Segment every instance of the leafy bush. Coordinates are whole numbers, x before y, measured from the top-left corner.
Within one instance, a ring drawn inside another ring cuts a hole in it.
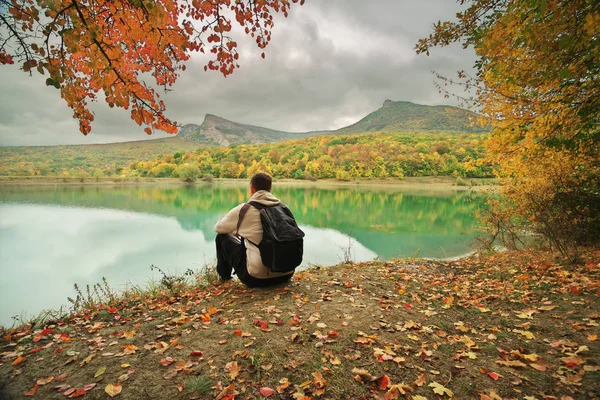
[[[182,179],[186,182],[193,182],[200,176],[201,172],[197,164],[193,163],[186,163],[178,166],[176,170],[177,176]]]

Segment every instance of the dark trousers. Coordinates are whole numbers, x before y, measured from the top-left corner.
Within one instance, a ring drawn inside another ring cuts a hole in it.
[[[232,272],[236,274],[242,283],[250,287],[261,287],[274,285],[288,281],[294,274],[278,277],[263,279],[256,278],[250,275],[247,270],[246,250],[243,238],[239,238],[232,234],[218,234],[215,240],[216,244],[217,260],[217,271],[222,280],[229,280],[232,276]]]

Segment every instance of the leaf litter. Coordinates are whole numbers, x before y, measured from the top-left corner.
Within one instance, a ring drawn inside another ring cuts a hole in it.
[[[290,285],[266,289],[249,289],[236,282],[188,290],[178,296],[158,295],[153,298],[123,297],[108,305],[99,305],[38,329],[27,326],[4,331],[0,351],[0,393],[4,398],[51,397],[53,392],[67,398],[103,398],[107,395],[131,400],[143,397],[238,399],[275,397],[294,399],[422,399],[461,398],[504,399],[513,398],[558,399],[599,397],[600,347],[597,339],[599,332],[600,252],[586,252],[583,265],[563,266],[551,254],[520,251],[451,261],[412,260],[350,264],[299,271]],[[195,379],[202,379],[206,387],[202,393],[185,384]]]

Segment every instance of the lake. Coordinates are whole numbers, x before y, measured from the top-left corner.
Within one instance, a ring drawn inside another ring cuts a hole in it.
[[[236,205],[247,200],[249,190],[245,184],[224,184],[181,186],[140,185],[124,186],[72,186],[0,187],[0,297],[0,324],[11,326],[13,315],[25,312],[29,315],[65,304],[67,296],[74,296],[73,283],[94,285],[105,277],[113,288],[120,289],[128,282],[139,284],[160,276],[149,268],[152,264],[170,273],[201,268],[215,261],[214,226],[219,218]],[[354,261],[415,256],[430,258],[447,258],[460,256],[469,252],[469,242],[475,234],[475,212],[483,202],[483,197],[465,192],[443,191],[439,192],[407,190],[391,187],[342,186],[336,187],[282,185],[274,187],[274,194],[289,206],[306,235],[304,265],[331,265],[341,262],[349,254]]]

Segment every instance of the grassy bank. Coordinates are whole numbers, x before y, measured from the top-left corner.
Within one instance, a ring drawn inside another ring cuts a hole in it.
[[[497,185],[496,179],[487,179],[475,178],[466,180],[453,177],[407,177],[402,179],[392,178],[368,179],[357,179],[349,181],[344,181],[332,179],[326,179],[314,181],[287,179],[275,180],[273,185],[294,185],[310,187],[346,187],[351,186],[374,187],[388,187],[394,189],[408,188],[422,190],[487,190]],[[24,186],[73,185],[135,185],[140,184],[163,185],[196,185],[212,183],[241,184],[248,185],[249,179],[211,179],[207,181],[200,179],[190,183],[178,178],[142,178],[138,177],[132,178],[109,177],[95,178],[49,177],[44,176],[26,177],[0,177],[0,186]]]
[[[600,251],[586,253],[582,266],[563,266],[547,253],[504,253],[482,258],[441,261],[413,260],[348,264],[299,272],[288,286],[251,290],[236,282],[216,285],[196,280],[184,287],[163,285],[150,291],[133,290],[117,298],[107,292],[108,305],[95,305],[57,323],[35,328],[25,326],[5,333],[1,342],[0,399],[51,398],[80,395],[90,399],[109,399],[108,391],[124,399],[216,399],[280,398],[285,399],[345,398],[410,399],[468,398],[494,399],[509,398],[545,399],[596,398],[600,396],[600,347],[598,343],[600,311]]]

